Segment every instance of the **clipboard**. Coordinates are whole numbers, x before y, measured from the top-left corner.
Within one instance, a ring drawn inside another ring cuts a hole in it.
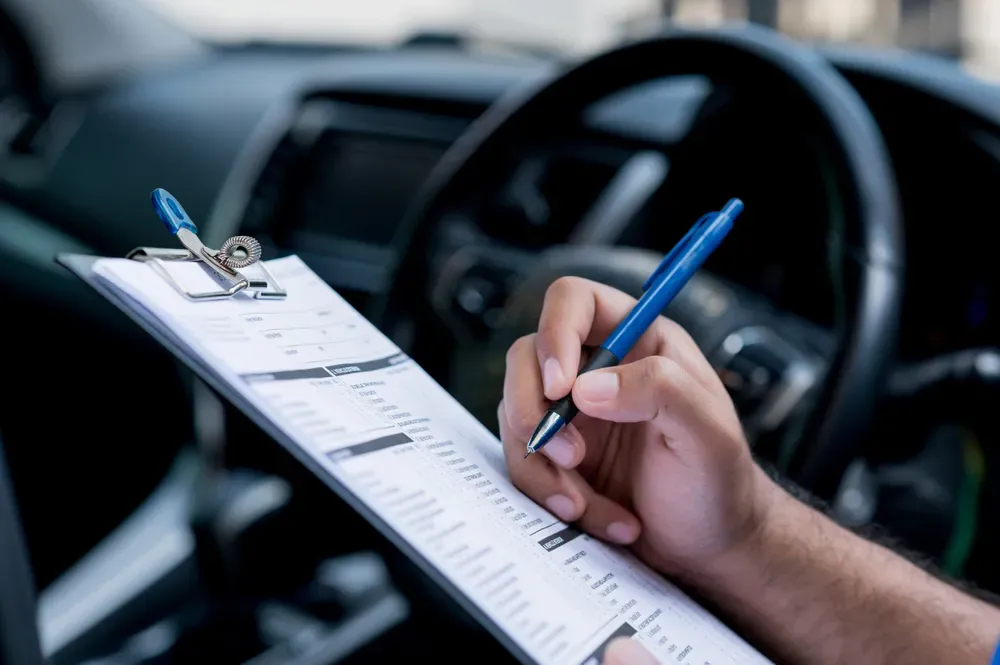
[[[326,470],[294,441],[292,437],[245,398],[216,369],[188,349],[187,345],[140,304],[104,282],[94,270],[94,264],[103,257],[77,254],[59,254],[54,259],[107,299],[147,333],[221,397],[235,407],[318,478],[441,589],[476,623],[483,628],[518,662],[528,665],[537,664],[520,646],[433,564],[361,499]],[[225,300],[241,293],[260,300],[284,299],[287,293],[260,259],[260,245],[249,236],[237,236],[226,241],[218,251],[206,247],[197,236],[197,228],[175,198],[163,189],[157,189],[150,195],[154,209],[168,231],[179,238],[183,248],[140,247],[129,253],[125,258],[151,264],[155,272],[186,298],[193,301]],[[200,262],[220,286],[217,292],[191,292],[171,275],[165,264],[178,261]],[[249,276],[244,271],[249,267],[259,268],[261,276]]]
[[[525,665],[537,665],[535,661],[483,611],[477,606],[433,564],[421,555],[411,544],[380,517],[362,500],[330,474],[294,441],[291,436],[242,396],[213,368],[194,354],[188,352],[186,344],[164,326],[159,325],[154,317],[141,315],[141,307],[119,291],[106,285],[93,270],[94,263],[104,257],[75,254],[61,254],[56,257],[56,262],[66,268],[106,298],[146,332],[221,397],[231,404],[334,492],[340,499],[361,516],[383,537],[412,562],[436,585],[443,590],[474,621],[483,628],[517,661]]]

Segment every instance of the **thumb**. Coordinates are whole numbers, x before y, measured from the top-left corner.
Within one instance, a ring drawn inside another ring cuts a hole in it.
[[[592,417],[603,420],[624,423],[650,422],[672,445],[697,444],[703,445],[719,439],[719,434],[728,431],[733,420],[739,427],[732,405],[722,402],[673,360],[660,356],[650,356],[632,363],[586,373],[578,377],[573,387],[573,399],[580,411]]]
[[[629,638],[617,638],[610,643],[605,652],[603,661],[604,665],[657,665],[658,661],[637,641]]]

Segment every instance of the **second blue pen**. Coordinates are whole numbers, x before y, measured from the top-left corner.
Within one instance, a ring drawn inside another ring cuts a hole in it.
[[[580,374],[618,365],[641,337],[723,240],[732,228],[734,220],[743,211],[743,203],[738,199],[731,199],[720,211],[709,213],[700,218],[662,261],[643,285],[644,293],[632,309],[581,369]],[[525,457],[540,450],[561,429],[577,415],[578,411],[570,394],[553,404],[539,423],[528,442]]]

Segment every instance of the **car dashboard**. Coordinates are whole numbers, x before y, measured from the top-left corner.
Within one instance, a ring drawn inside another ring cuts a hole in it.
[[[179,196],[213,243],[239,231],[260,235],[275,250],[300,253],[357,303],[386,287],[394,257],[391,245],[405,212],[432,168],[457,137],[498,97],[546,77],[558,64],[529,58],[492,58],[445,50],[413,49],[394,52],[349,52],[331,55],[229,49],[216,52],[208,60],[165,69],[91,93],[77,102],[80,118],[62,150],[46,164],[47,176],[34,187],[9,187],[10,199],[99,252],[117,254],[165,240],[149,214],[145,193],[160,185]],[[974,312],[990,310],[990,261],[958,258],[987,248],[955,230],[976,225],[965,210],[982,210],[997,168],[996,114],[981,101],[997,91],[943,65],[927,74],[916,55],[912,62],[830,53],[875,113],[893,158],[905,211],[908,263],[938,269],[909,271],[920,300],[907,306],[905,356],[988,341],[989,321]],[[475,213],[492,236],[529,250],[566,241],[573,227],[636,155],[646,158],[683,140],[712,85],[697,79],[666,79],[617,95],[590,108],[583,122],[541,145],[511,146],[509,161],[481,183]],[[796,263],[782,245],[821,246],[825,241],[823,195],[817,191],[815,209],[769,209],[757,213],[766,223],[745,222],[739,239],[716,257],[709,268],[766,294],[778,304],[828,326],[821,265]],[[735,137],[738,153],[696,177],[717,181],[720,196],[733,191],[751,203],[766,188],[771,201],[801,189],[802,164],[816,158],[799,150],[775,156],[751,140],[752,131],[736,122],[722,130]],[[653,195],[615,241],[666,251],[673,239],[669,232],[657,238],[658,219],[678,212]],[[919,321],[943,325],[914,334]],[[945,316],[924,316],[924,307],[940,308]],[[954,81],[969,88],[952,91]]]
[[[447,48],[353,49],[219,48],[202,58],[166,65],[64,95],[42,125],[47,135],[61,137],[33,161],[34,178],[13,177],[23,160],[2,164],[4,199],[24,232],[2,242],[5,288],[64,322],[104,312],[87,320],[97,340],[127,334],[121,321],[38,256],[67,250],[121,256],[136,246],[162,246],[171,243],[149,208],[148,192],[162,186],[181,199],[210,246],[240,232],[260,239],[266,256],[296,253],[362,312],[390,288],[403,220],[431,171],[452,145],[495,101],[538,83],[564,65],[554,60],[522,55],[494,56]],[[736,148],[726,159],[674,163],[663,156],[685,141],[713,88],[710,81],[688,77],[651,82],[594,104],[579,120],[537,143],[510,146],[506,157],[476,181],[455,213],[473,217],[500,248],[528,254],[572,239],[607,194],[626,184],[638,198],[629,222],[604,234],[601,241],[665,252],[700,211],[675,207],[669,182],[674,175],[711,185],[712,198],[698,203],[707,210],[734,195],[747,201],[747,214],[731,241],[707,264],[710,271],[803,318],[821,334],[835,325],[827,267],[814,259],[828,243],[826,218],[838,202],[815,184],[825,165],[808,147],[792,141],[765,142],[737,115],[716,126]],[[991,223],[977,212],[991,207],[993,186],[1000,174],[1000,91],[952,67],[917,56],[830,49],[824,52],[863,96],[884,134],[897,175],[903,211],[908,261],[899,360],[913,361],[954,350],[995,345],[1000,330],[992,246],[983,240]],[[33,428],[13,426],[10,441]],[[785,193],[796,204],[779,205]],[[134,489],[137,501],[149,487]]]

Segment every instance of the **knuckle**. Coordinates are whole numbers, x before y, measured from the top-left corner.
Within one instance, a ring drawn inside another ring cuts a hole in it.
[[[509,347],[505,357],[506,366],[509,368],[516,364],[519,359],[525,356],[524,351],[528,348],[533,347],[535,334],[520,337]]]
[[[553,305],[582,300],[584,296],[592,290],[593,282],[584,278],[573,276],[562,276],[553,281],[548,287],[545,294],[543,305],[543,313]]]
[[[585,281],[581,278],[572,276],[562,276],[553,281],[549,286],[546,292],[546,299],[553,298],[559,299],[564,297],[579,290]]]
[[[672,392],[678,389],[682,382],[683,371],[677,363],[665,356],[649,356],[643,363],[643,381],[663,392]]]
[[[659,319],[663,336],[668,340],[683,336],[687,334],[682,326],[672,319],[662,316]]]
[[[688,343],[694,344],[693,340],[685,328],[675,321],[666,317],[661,317],[661,326],[660,324],[661,338],[667,347],[672,348],[682,347]]]

